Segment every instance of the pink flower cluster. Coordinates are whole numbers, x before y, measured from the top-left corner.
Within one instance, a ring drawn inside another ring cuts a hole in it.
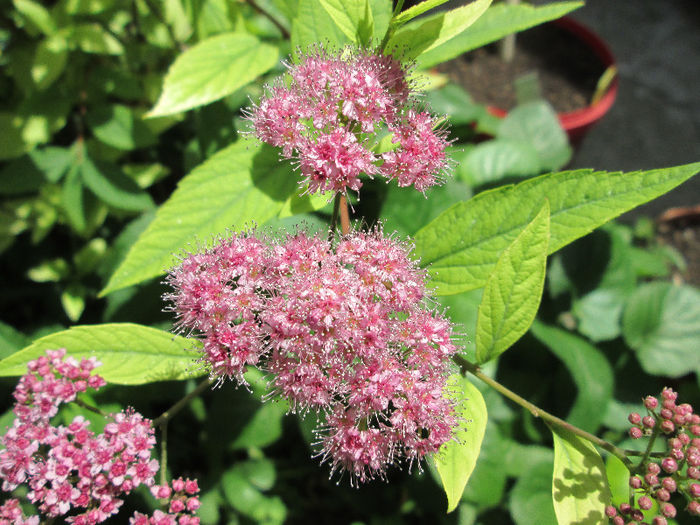
[[[151,487],[151,492],[154,497],[161,500],[168,500],[168,513],[157,509],[151,517],[137,512],[130,520],[130,525],[199,525],[200,520],[192,514],[200,508],[200,502],[197,496],[199,488],[196,480],[178,478],[172,481],[171,486],[165,485],[158,485]]]
[[[629,480],[630,488],[634,490],[636,496],[636,507],[624,502],[618,507],[610,506],[606,507],[606,514],[614,525],[627,525],[640,522],[645,519],[644,510],[648,514],[657,503],[658,515],[653,516],[652,525],[668,525],[668,520],[676,517],[677,509],[671,501],[673,494],[681,493],[687,501],[686,511],[691,515],[700,516],[700,415],[693,412],[692,406],[686,403],[677,404],[678,393],[669,388],[664,388],[660,397],[647,396],[643,401],[648,414],[643,417],[637,412],[630,413],[628,419],[632,426],[629,433],[632,438],[638,439],[644,436],[665,437],[666,441],[665,456],[659,459],[648,456],[638,470],[640,474],[631,476]]]
[[[22,484],[29,485],[28,500],[37,505],[42,514],[51,517],[64,515],[73,509],[85,509],[82,513],[65,518],[66,522],[82,525],[100,523],[117,512],[122,503],[120,496],[142,484],[151,485],[159,464],[150,455],[155,442],[150,421],[131,410],[112,415],[102,434],[97,435],[90,430],[88,421],[77,415],[68,426],[52,424],[50,419],[57,414],[60,405],[75,400],[78,392],[84,392],[89,388],[98,389],[106,383],[102,378],[90,373],[98,364],[94,358],[78,361],[71,357],[65,358],[65,350],[55,350],[29,363],[28,373],[21,378],[14,393],[16,418],[1,441],[5,448],[0,453],[0,477],[3,491],[10,491]],[[3,514],[14,512],[12,505],[5,504]]]
[[[435,451],[452,437],[457,420],[445,387],[454,348],[451,323],[437,312],[426,309],[425,274],[408,255],[408,247],[383,235],[380,229],[367,233],[356,232],[340,239],[335,247],[326,239],[301,232],[281,240],[262,239],[249,234],[234,235],[205,252],[190,255],[166,278],[175,291],[165,296],[178,316],[179,329],[199,332],[203,339],[202,361],[208,365],[212,376],[233,378],[242,383],[246,365],[258,366],[271,373],[271,387],[299,411],[314,410],[326,413],[326,424],[319,432],[320,456],[335,470],[347,470],[353,479],[361,482],[374,477],[383,477],[388,465],[404,460],[410,464]]]
[[[249,116],[256,136],[264,142],[282,148],[283,157],[296,159],[310,192],[333,192],[358,191],[362,185],[360,173],[370,177],[377,175],[396,180],[401,187],[413,185],[420,192],[441,182],[441,174],[449,167],[444,148],[449,144],[446,131],[438,126],[438,121],[427,112],[418,109],[407,80],[407,71],[394,57],[346,48],[334,56],[320,49],[302,58],[299,64],[288,66],[288,76],[269,87],[259,104],[251,109]],[[378,152],[378,139],[387,134],[392,134],[390,151]]]

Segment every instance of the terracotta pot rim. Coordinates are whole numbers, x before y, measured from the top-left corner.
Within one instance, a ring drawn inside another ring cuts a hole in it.
[[[582,108],[567,112],[561,112],[557,115],[564,130],[568,132],[591,125],[602,117],[611,107],[616,99],[618,88],[618,79],[616,75],[603,95],[599,100]],[[562,18],[549,22],[569,32],[589,47],[607,69],[616,63],[614,56],[606,43],[596,34],[592,30],[570,17],[562,17]],[[498,107],[488,106],[489,112],[498,117],[503,117],[507,116],[507,111]]]

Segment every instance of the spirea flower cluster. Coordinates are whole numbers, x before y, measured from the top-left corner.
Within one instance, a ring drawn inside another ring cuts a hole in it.
[[[90,424],[81,416],[76,416],[68,426],[52,424],[51,420],[57,413],[60,405],[75,400],[78,393],[101,387],[106,383],[101,377],[90,373],[98,364],[94,358],[78,361],[70,357],[64,359],[66,350],[55,350],[29,363],[28,373],[21,378],[14,392],[16,403],[14,407],[15,420],[2,439],[4,450],[0,451],[0,476],[3,491],[11,491],[24,483],[30,488],[26,498],[36,505],[41,513],[48,517],[64,516],[73,510],[71,516],[64,518],[65,522],[81,525],[100,523],[116,513],[122,504],[121,496],[127,494],[140,484],[151,485],[158,468],[157,460],[151,459],[151,451],[155,443],[154,432],[149,420],[131,410],[112,415],[101,434],[96,434],[90,430]],[[23,518],[16,499],[11,499],[0,509],[0,517],[10,523],[38,523],[38,517]]]
[[[160,500],[167,500],[167,513],[157,509],[151,517],[137,512],[130,520],[130,525],[199,525],[200,520],[192,514],[201,506],[198,496],[199,488],[196,480],[178,478],[172,481],[171,485],[156,485],[151,487],[151,495]]]
[[[667,525],[669,519],[675,518],[677,513],[676,506],[670,502],[674,494],[682,495],[687,503],[686,511],[691,515],[700,516],[700,415],[694,413],[692,406],[686,403],[677,404],[678,394],[669,388],[664,388],[659,399],[648,395],[643,401],[648,414],[643,417],[638,413],[634,412],[629,415],[628,420],[633,425],[629,433],[632,438],[638,439],[644,436],[666,439],[666,454],[663,458],[646,457],[639,468],[640,473],[630,477],[629,483],[636,496],[636,506],[626,503],[622,504],[618,507],[608,506],[606,513],[614,525],[624,525],[641,522],[646,518],[642,512],[653,508],[655,501],[658,507],[658,515],[653,517],[652,525]]]
[[[295,159],[310,193],[358,191],[362,185],[360,174],[396,180],[399,186],[413,186],[421,192],[441,182],[441,176],[449,166],[444,150],[449,143],[446,132],[431,114],[420,109],[407,79],[408,71],[393,57],[362,50],[344,49],[334,55],[319,48],[288,67],[288,74],[267,88],[262,100],[247,115],[252,122],[255,135],[262,141],[282,149],[283,157]],[[379,150],[379,139],[391,135],[391,147],[386,151]]]
[[[243,383],[246,364],[256,366],[270,373],[272,390],[288,400],[293,410],[304,412],[310,409],[326,413],[326,424],[318,431],[321,460],[331,463],[331,471],[348,471],[352,479],[361,482],[384,475],[388,464],[419,461],[452,438],[457,422],[452,401],[447,397],[446,382],[454,352],[451,323],[444,317],[426,307],[425,273],[409,258],[407,246],[384,236],[380,229],[367,233],[356,232],[341,238],[334,247],[330,240],[301,232],[278,241],[249,234],[236,234],[204,252],[191,254],[166,278],[175,291],[165,296],[178,316],[179,329],[200,334],[203,341],[202,359],[214,377],[229,377]]]

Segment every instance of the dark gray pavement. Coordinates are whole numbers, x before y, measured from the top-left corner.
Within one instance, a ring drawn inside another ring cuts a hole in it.
[[[609,112],[584,140],[573,161],[572,167],[590,167],[598,169],[628,171],[672,166],[700,160],[700,0],[588,0],[585,6],[571,14],[605,39],[617,58],[619,73],[619,88],[617,100]],[[700,174],[669,194],[646,205],[639,210],[654,217],[669,207],[700,205]]]

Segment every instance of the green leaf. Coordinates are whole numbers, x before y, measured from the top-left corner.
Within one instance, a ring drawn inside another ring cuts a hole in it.
[[[76,47],[86,53],[109,55],[122,55],[124,52],[124,48],[120,41],[98,24],[91,24],[87,23],[69,27],[61,32],[71,45]]]
[[[500,39],[509,34],[533,27],[547,21],[556,19],[584,5],[581,1],[569,1],[567,2],[557,2],[540,6],[534,6],[523,3],[516,5],[511,5],[500,3],[492,6],[466,31],[437,47],[420,55],[417,59],[418,67],[429,68],[467,52]]]
[[[68,170],[74,158],[73,153],[70,149],[52,146],[48,146],[44,148],[33,150],[29,155],[34,165],[43,172],[47,180],[54,183],[59,181]]]
[[[430,10],[447,2],[449,0],[425,0],[418,3],[401,12],[392,19],[392,25],[398,27],[406,23],[416,17]]]
[[[224,235],[227,229],[239,229],[251,226],[254,221],[260,225],[280,212],[288,196],[298,188],[289,163],[280,163],[277,150],[272,147],[245,140],[239,141],[219,152],[182,179],[173,195],[159,208],[155,218],[130,250],[126,258],[111,278],[101,295],[138,283],[161,274],[176,263],[178,254],[191,247],[192,243],[210,241],[215,235]]]
[[[566,419],[570,423],[592,433],[597,431],[605,416],[608,406],[613,396],[614,382],[614,374],[611,366],[603,353],[583,339],[575,335],[558,328],[541,323],[537,321],[531,327],[532,334],[563,362],[571,374],[578,391],[575,401]]]
[[[320,0],[321,5],[331,17],[340,30],[347,36],[349,40],[357,44],[364,45],[368,44],[374,32],[374,23],[369,1],[367,0]]]
[[[559,428],[552,428],[554,444],[554,471],[552,489],[554,507],[558,523],[576,525],[606,524],[607,520],[603,512],[606,506],[610,504],[611,497],[603,462],[599,454],[591,443],[569,432]]]
[[[61,294],[60,298],[63,309],[67,316],[72,322],[76,322],[81,316],[85,307],[85,298],[87,291],[83,285],[75,283],[68,286],[66,288]]]
[[[426,95],[427,106],[430,107],[432,112],[439,115],[448,115],[451,126],[470,125],[481,117],[485,110],[482,106],[474,102],[470,95],[460,86],[453,83],[449,83],[440,89],[429,91]]]
[[[263,403],[248,421],[244,422],[240,422],[242,428],[240,433],[233,442],[231,446],[236,449],[247,449],[251,447],[263,448],[277,441],[282,436],[282,421],[289,409],[288,403],[281,401],[269,402]]]
[[[46,350],[63,348],[67,349],[67,354],[79,358],[95,356],[103,364],[95,372],[110,383],[130,385],[149,383],[157,381],[176,380],[200,376],[205,372],[195,361],[197,354],[189,350],[197,344],[192,340],[159,330],[140,325],[127,323],[77,326],[41,338],[22,350],[0,361],[0,377],[17,376],[26,373],[26,364],[44,354]]]
[[[122,173],[116,165],[103,163],[96,165],[86,156],[80,167],[83,182],[92,192],[106,203],[118,209],[133,211],[143,211],[154,207],[154,203],[148,193],[138,187],[134,181]]]
[[[642,285],[628,298],[623,315],[622,324],[623,335],[627,344],[635,350],[638,359],[645,371],[651,374],[669,377],[679,377],[697,370],[700,366],[700,354],[697,349],[700,339],[700,291],[696,288],[686,285],[677,286],[670,283],[655,282]]]
[[[698,172],[700,163],[642,172],[620,173],[596,172],[589,170],[578,170],[545,175],[519,183],[480,193],[469,201],[453,205],[415,235],[416,256],[420,257],[422,265],[427,266],[438,294],[452,294],[484,286],[500,253],[532,219],[542,206],[545,198],[549,200],[551,213],[549,253],[552,253],[624,212],[667,192]]]
[[[127,151],[153,145],[157,140],[156,136],[140,117],[137,111],[124,105],[102,105],[90,110],[87,116],[87,121],[96,137],[104,143],[118,149]]]
[[[38,192],[45,180],[43,173],[35,166],[29,156],[23,156],[8,163],[0,169],[0,195],[16,195],[29,194]]]
[[[19,13],[37,29],[49,37],[56,32],[56,26],[52,17],[49,11],[39,3],[29,0],[13,0],[14,7]]]
[[[63,37],[57,35],[42,40],[37,47],[33,63],[31,69],[31,76],[36,85],[38,90],[46,90],[63,72],[66,65],[68,54],[67,43]]]
[[[73,165],[68,173],[62,188],[62,205],[67,219],[72,228],[78,233],[82,233],[86,230],[87,226],[86,210],[85,209],[83,183],[81,177],[81,171],[79,165]]]
[[[487,410],[481,393],[465,377],[455,375],[450,378],[450,388],[456,392],[458,397],[457,415],[467,421],[466,425],[457,431],[455,437],[457,441],[451,441],[443,445],[435,457],[435,463],[448,499],[448,513],[453,511],[460,502],[464,489],[474,469],[479,454],[487,423]]]
[[[561,127],[555,111],[547,102],[540,100],[521,105],[510,111],[500,126],[497,134],[498,138],[503,138],[530,145],[538,154],[540,169],[544,171],[553,171],[562,167],[570,160],[572,152],[566,134]]]
[[[278,51],[276,47],[261,42],[251,35],[239,33],[226,33],[212,37],[200,42],[180,55],[170,68],[165,78],[163,91],[156,105],[147,116],[163,116],[184,111],[213,102],[230,94],[249,83],[270,69],[277,63]]]
[[[326,11],[318,0],[300,0],[297,12],[297,17],[293,20],[291,34],[291,48],[304,52],[311,46],[322,41],[327,48],[339,48],[348,43],[349,39],[336,24],[330,14]]]
[[[500,256],[493,271],[486,284],[478,313],[476,336],[476,355],[478,364],[482,364],[498,356],[518,340],[528,329],[534,320],[542,295],[546,265],[546,260],[549,237],[549,207],[547,201],[532,221],[504,251]]]
[[[4,359],[25,346],[29,343],[28,338],[23,334],[15,329],[11,326],[5,323],[0,321],[0,359]],[[0,428],[3,428],[1,424]]]
[[[472,24],[486,11],[492,0],[476,0],[470,4],[407,24],[397,30],[389,40],[386,46],[387,50],[397,52],[403,60],[410,60],[447,42],[461,33]]]
[[[537,152],[528,142],[505,139],[495,139],[477,145],[467,154],[465,161],[459,166],[460,173],[467,182],[476,185],[486,184],[495,182],[506,177],[519,177],[535,175],[541,171],[540,163]]]
[[[516,525],[558,525],[552,501],[551,489],[552,483],[552,461],[551,457],[546,460],[532,465],[517,481],[510,492],[509,505],[511,515]]]

